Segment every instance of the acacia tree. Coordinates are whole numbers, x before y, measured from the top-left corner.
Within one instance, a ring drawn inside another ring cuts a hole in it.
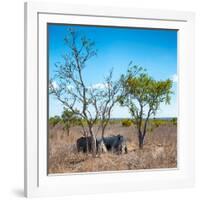
[[[64,130],[68,131],[67,132],[68,137],[70,133],[70,130],[71,126],[75,124],[80,121],[76,114],[73,112],[65,108],[64,109],[64,110],[62,114],[62,119],[64,126]]]
[[[99,92],[95,88],[89,89],[88,88],[84,80],[83,71],[86,66],[88,60],[89,60],[97,54],[97,52],[94,48],[94,42],[87,38],[83,36],[83,37],[75,30],[70,28],[67,32],[65,40],[66,48],[66,54],[64,57],[64,64],[56,64],[55,76],[50,80],[49,85],[50,93],[54,95],[67,109],[77,115],[86,122],[88,132],[92,139],[92,153],[94,158],[96,155],[96,138],[93,129],[93,127],[97,120],[99,116],[99,111],[97,105],[99,95],[94,94]]]
[[[171,89],[172,87],[172,80],[168,79],[164,81],[159,81],[155,80],[147,74],[146,70],[141,67],[135,66],[131,66],[128,70],[126,75],[121,75],[121,83],[123,88],[120,96],[119,101],[122,106],[127,106],[136,126],[138,134],[138,138],[139,148],[141,149],[143,148],[144,140],[147,130],[148,123],[150,116],[155,115],[161,103],[170,104],[170,96],[172,93]]]

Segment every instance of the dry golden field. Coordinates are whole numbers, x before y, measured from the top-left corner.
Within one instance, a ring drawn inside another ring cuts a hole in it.
[[[142,150],[138,148],[138,144],[137,135],[136,129],[132,126],[128,127],[124,127],[119,123],[109,124],[106,130],[106,135],[114,135],[121,134],[127,138],[128,154],[122,154],[118,155],[114,153],[109,152],[99,155],[95,158],[82,152],[78,153],[76,149],[76,139],[82,136],[81,131],[81,127],[77,126],[71,128],[69,137],[64,131],[61,124],[57,124],[55,127],[49,126],[48,156],[48,170],[49,174],[60,173],[92,172],[106,171],[127,170],[147,169],[166,168],[176,168],[177,164],[177,126],[172,123],[167,123],[153,129],[153,131],[147,133],[145,140],[144,146]],[[97,136],[100,136],[100,132],[97,132]]]

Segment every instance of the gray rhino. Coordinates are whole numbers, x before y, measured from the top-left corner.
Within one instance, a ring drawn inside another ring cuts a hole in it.
[[[116,135],[105,137],[101,138],[97,138],[96,140],[97,148],[97,153],[100,153],[110,151],[118,153],[127,153],[128,151],[125,138],[121,135]],[[77,150],[78,152],[82,151],[82,152],[86,153],[88,149],[88,152],[91,152],[92,148],[92,141],[91,137],[79,137],[76,142]]]
[[[120,135],[116,135],[105,137],[103,139],[104,143],[108,151],[110,151],[120,153],[128,153],[128,151],[125,138],[122,135],[118,134]]]

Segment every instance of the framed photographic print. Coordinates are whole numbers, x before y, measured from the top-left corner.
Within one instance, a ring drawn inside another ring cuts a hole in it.
[[[25,10],[25,171],[25,195],[31,197],[123,191],[122,192],[146,189],[170,188],[192,186],[194,181],[194,14],[189,12],[183,12],[148,10],[114,7],[97,7],[44,3],[25,3]]]

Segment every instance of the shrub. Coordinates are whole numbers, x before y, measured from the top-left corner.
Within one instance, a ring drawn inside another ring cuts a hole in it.
[[[154,119],[152,122],[153,126],[157,128],[158,127],[161,125],[166,125],[167,123],[167,121],[165,120],[158,119]]]
[[[56,117],[51,117],[49,120],[49,124],[53,126],[53,127],[61,121],[60,117],[58,116],[54,116]]]
[[[177,125],[177,118],[172,118],[171,121],[173,125]]]
[[[155,121],[154,124],[156,128],[160,126],[162,123],[159,121]]]
[[[131,126],[132,124],[131,120],[127,119],[122,121],[122,126],[127,127]]]

